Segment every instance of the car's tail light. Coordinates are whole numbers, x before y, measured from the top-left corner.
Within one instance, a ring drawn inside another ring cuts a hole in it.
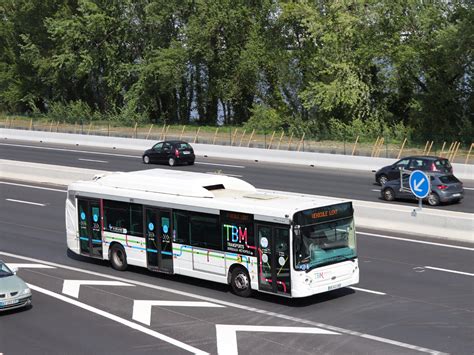
[[[444,190],[448,188],[448,186],[446,185],[437,185],[437,188],[441,190]]]
[[[177,149],[175,149],[175,157],[178,158],[179,158],[179,154],[180,156],[179,151],[178,149]]]

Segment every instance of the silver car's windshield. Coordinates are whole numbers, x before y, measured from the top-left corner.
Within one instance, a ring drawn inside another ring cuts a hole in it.
[[[12,276],[13,274],[13,272],[2,262],[0,262],[0,278],[3,277]]]

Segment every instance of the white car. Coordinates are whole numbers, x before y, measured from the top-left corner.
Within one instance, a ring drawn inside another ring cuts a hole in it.
[[[0,260],[0,311],[3,311],[21,307],[30,306],[32,297],[31,291],[24,281],[16,275],[16,268],[9,268],[4,262]]]

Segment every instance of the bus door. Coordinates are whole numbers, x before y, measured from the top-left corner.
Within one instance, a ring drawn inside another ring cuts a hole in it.
[[[173,258],[171,232],[171,211],[157,208],[145,207],[145,222],[144,224],[146,240],[147,260],[147,265],[150,270],[171,273],[173,272]]]
[[[89,256],[102,258],[102,228],[101,226],[102,220],[100,204],[100,200],[78,198],[78,209],[79,227],[80,249],[81,254]]]
[[[257,225],[258,258],[259,290],[286,295],[291,295],[290,274],[290,254],[289,227],[279,227],[271,225]]]

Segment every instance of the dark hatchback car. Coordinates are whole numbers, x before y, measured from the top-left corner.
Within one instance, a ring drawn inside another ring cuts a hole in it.
[[[143,154],[142,159],[145,164],[154,163],[165,163],[171,166],[179,164],[187,163],[189,165],[193,165],[195,161],[195,156],[193,148],[187,142],[181,141],[165,141],[156,143],[151,149],[146,150]]]
[[[462,182],[458,180],[453,174],[432,173],[428,173],[430,178],[431,190],[427,197],[425,199],[429,205],[434,206],[438,205],[441,203],[458,203],[464,196],[464,191]],[[403,178],[401,182],[400,179],[391,180],[386,182],[381,191],[381,195],[384,200],[391,201],[398,199],[417,199],[411,191],[409,187],[409,178],[410,174],[403,174]]]
[[[436,172],[448,174],[453,174],[453,169],[448,159],[434,156],[410,156],[412,157],[407,157],[400,160],[391,165],[382,168],[375,172],[375,179],[378,184],[383,185],[388,181],[400,178],[400,169],[411,171],[419,170],[427,172]]]

